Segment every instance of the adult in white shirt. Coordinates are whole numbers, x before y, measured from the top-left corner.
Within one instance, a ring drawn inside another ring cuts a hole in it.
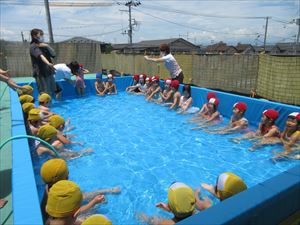
[[[75,84],[75,81],[71,79],[72,75],[78,70],[79,70],[79,66],[78,62],[74,61],[69,64],[65,64],[63,63],[54,65],[55,70],[54,79],[55,77],[56,86],[55,95],[56,93],[56,98],[59,99],[61,98],[62,91],[62,87],[59,85],[58,81],[64,80],[68,82],[73,85]]]
[[[173,80],[177,80],[180,82],[178,83],[183,83],[183,81],[184,77],[183,72],[173,55],[170,52],[170,48],[168,44],[161,44],[160,47],[160,57],[158,58],[153,58],[146,56],[143,57],[148,61],[157,62],[164,62],[166,68],[169,72],[172,79]]]

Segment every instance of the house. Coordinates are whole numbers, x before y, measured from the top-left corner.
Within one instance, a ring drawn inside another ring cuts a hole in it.
[[[121,53],[130,54],[128,53],[144,54],[145,51],[152,54],[159,54],[159,48],[160,44],[164,43],[169,44],[169,45],[171,49],[172,53],[180,52],[181,53],[198,53],[200,50],[200,48],[192,43],[187,41],[182,38],[172,38],[170,39],[152,40],[137,42],[139,43],[133,43],[132,45],[128,44],[116,44],[112,46],[114,51],[115,50],[117,53]]]
[[[294,43],[295,42],[291,42],[289,43],[277,43],[271,50],[270,54],[275,55],[300,55],[300,44]]]
[[[83,37],[75,37],[71,38],[57,43],[95,43],[100,44],[102,54],[103,53],[109,53],[111,50],[111,44],[110,44],[103,42],[91,39],[90,39]]]
[[[204,50],[204,53],[207,54],[233,54],[237,53],[237,49],[233,46],[229,46],[221,41],[221,42],[211,45],[207,46]]]
[[[255,52],[255,48],[250,44],[244,44],[238,43],[236,47],[235,47],[237,51],[237,53],[242,54],[254,54]]]

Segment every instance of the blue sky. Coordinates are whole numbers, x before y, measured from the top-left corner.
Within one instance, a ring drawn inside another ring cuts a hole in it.
[[[299,17],[300,0],[183,0],[140,0],[141,5],[132,8],[132,16],[137,24],[134,28],[133,42],[138,42],[144,40],[149,40],[182,37],[196,44],[205,45],[222,41],[230,44],[243,43],[248,43],[262,45],[264,38],[265,19],[256,17],[270,17],[268,29],[267,44],[273,44],[277,42],[295,42],[298,28],[293,20]],[[55,0],[49,0],[50,3],[61,2],[82,2],[113,3],[109,6],[95,7],[50,7],[54,36],[54,40],[58,42],[76,36],[81,36],[101,41],[113,43],[128,43],[128,36],[124,33],[128,28],[128,13],[120,10],[127,10],[124,0],[85,0],[65,0],[61,1]],[[48,31],[43,0],[0,0],[1,12],[1,39],[16,41],[21,41],[21,31],[26,39],[30,40],[29,33],[32,28],[41,28],[46,32],[45,39],[48,39]],[[254,17],[250,19],[244,17]]]

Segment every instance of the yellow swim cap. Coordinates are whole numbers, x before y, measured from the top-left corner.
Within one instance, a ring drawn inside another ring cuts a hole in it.
[[[195,209],[195,199],[193,190],[188,186],[186,184],[179,182],[177,182],[172,184],[169,188],[168,193],[168,204],[171,210],[177,218],[184,218],[191,215],[192,214],[194,209]]]
[[[19,100],[21,104],[28,103],[32,103],[34,100],[34,98],[30,95],[23,95],[19,97]]]
[[[65,180],[61,180],[54,184],[50,189],[48,195],[47,203],[46,207],[46,211],[49,215],[53,217],[60,218],[71,216],[80,208],[82,201],[82,194],[80,189],[78,185],[75,183],[71,181]]]
[[[32,109],[28,112],[28,120],[37,121],[42,120],[42,116],[40,115],[42,114],[40,109],[34,108]]]
[[[43,180],[46,184],[53,184],[61,180],[67,180],[69,173],[69,171],[66,163],[65,160],[57,158],[53,159],[51,159],[45,162],[42,166],[40,172],[41,176]]]
[[[220,200],[224,200],[247,189],[247,186],[242,179],[238,176],[234,174],[229,172],[226,172],[219,175],[217,182],[217,192],[218,192],[220,196]]]
[[[22,90],[18,89],[18,91],[17,91],[20,96],[23,95],[32,95],[33,91],[33,88],[29,85],[25,85],[21,87],[27,90]]]
[[[30,110],[35,108],[35,105],[32,103],[24,103],[23,105],[22,103],[22,108],[24,113],[28,114]]]
[[[52,116],[48,118],[49,124],[56,128],[57,128],[65,123],[64,118],[59,115],[52,115]]]
[[[51,100],[51,96],[50,95],[46,93],[43,93],[39,95],[38,100],[40,103],[49,103]]]
[[[44,125],[42,126],[38,129],[37,136],[43,140],[47,141],[48,142],[54,137],[57,135],[57,131],[53,126],[49,125]]]
[[[105,216],[100,214],[97,214],[90,216],[85,220],[80,224],[82,225],[112,225],[112,221],[111,221]]]

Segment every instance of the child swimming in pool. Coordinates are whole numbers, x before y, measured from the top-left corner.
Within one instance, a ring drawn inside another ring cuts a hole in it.
[[[46,207],[46,211],[49,217],[45,224],[48,225],[78,225],[82,223],[77,217],[84,212],[85,212],[97,204],[105,201],[104,195],[98,195],[91,201],[86,205],[82,206],[83,197],[80,189],[78,185],[72,181],[64,180],[60,180],[53,185],[49,191],[47,201]]]
[[[162,103],[164,103],[165,106],[170,106],[173,102],[173,98],[174,92],[172,91],[171,84],[172,80],[171,78],[167,78],[166,80],[165,78],[164,88],[163,92],[160,93],[161,97]]]
[[[96,76],[96,80],[94,84],[95,90],[96,90],[96,94],[99,96],[104,96],[105,94],[105,85],[102,79],[102,75],[101,73],[97,73]]]
[[[64,134],[65,130],[64,132],[65,126],[65,122],[64,118],[59,115],[55,114],[57,115],[53,115],[48,118],[48,121],[50,125],[57,129],[57,138],[61,143],[65,145],[68,144],[77,144],[81,146],[83,146],[83,143],[79,142],[75,142],[70,140],[68,136]]]
[[[183,183],[179,182],[175,182],[169,187],[168,192],[168,203],[160,202],[156,204],[156,207],[173,214],[173,219],[167,219],[160,217],[155,216],[153,217],[149,217],[143,213],[139,217],[140,220],[152,225],[171,225],[183,220],[197,213],[196,206],[196,200],[192,188]]]
[[[177,109],[178,105],[179,106],[181,95],[179,91],[178,92],[179,86],[180,85],[178,80],[172,80],[171,85],[171,90],[173,93],[173,101],[169,109]]]
[[[229,124],[225,127],[218,128],[213,130],[204,130],[205,132],[215,134],[228,134],[232,133],[245,131],[248,127],[248,121],[244,116],[245,113],[247,109],[247,105],[243,102],[238,102],[233,105],[233,114],[231,117]]]
[[[43,120],[45,117],[43,113],[40,109],[34,108],[28,112],[28,119],[27,117],[29,132],[30,130],[30,135],[36,136],[38,131],[38,130],[41,126],[47,124]]]
[[[197,130],[205,127],[217,125],[221,120],[221,116],[219,112],[218,113],[217,108],[219,104],[219,100],[215,98],[210,98],[210,99],[207,104],[207,111],[201,115],[203,118],[201,122],[199,122],[197,127],[191,129],[193,130]]]
[[[43,199],[41,204],[41,208],[43,216],[44,221],[49,217],[46,215],[45,208],[48,196],[48,193],[51,187],[56,183],[61,180],[68,180],[69,178],[69,170],[66,161],[60,158],[53,158],[55,159],[50,159],[43,163],[42,168],[41,166],[40,173],[42,178],[45,184],[45,189]],[[116,187],[114,188],[105,189],[101,189],[91,192],[86,192],[82,193],[83,197],[83,200],[88,201],[93,201],[93,199],[100,195],[111,193],[114,194],[118,194],[121,192],[120,188]]]
[[[113,83],[113,81],[114,79],[112,74],[108,74],[107,79],[107,81],[105,85],[105,92],[106,94],[111,95],[117,94],[117,88],[115,83]]]
[[[192,107],[192,102],[193,100],[191,94],[191,86],[187,84],[183,86],[183,96],[180,97],[179,108],[178,113],[195,113],[200,109],[196,107]]]
[[[208,92],[207,95],[207,103],[204,103],[201,108],[199,112],[196,114],[195,115],[192,119],[188,120],[191,122],[195,122],[200,121],[204,118],[203,116],[207,113],[208,109],[208,103],[211,98],[213,98],[217,99],[216,94],[213,92]]]
[[[225,173],[220,174],[217,179],[215,186],[204,183],[200,186],[205,189],[209,191],[210,193],[221,201],[222,201],[235,195],[247,189],[247,186],[242,179],[238,176],[234,174],[229,172],[225,172]],[[202,210],[212,206],[212,204],[207,204],[208,202],[207,200],[206,204],[202,204],[201,201],[198,196],[199,196],[198,193],[200,193],[200,189],[196,189],[196,203],[198,206],[200,202],[200,207],[203,207]],[[208,201],[211,202],[213,201]]]
[[[57,131],[53,126],[49,125],[43,125],[38,129],[37,136],[41,139],[47,142],[55,148],[59,153],[61,157],[67,160],[78,158],[86,154],[93,152],[93,150],[91,149],[86,149],[79,151],[71,151],[73,150],[63,148],[63,144],[58,140],[57,135]],[[40,156],[46,154],[47,154],[54,157],[56,156],[54,152],[46,145],[42,143],[37,143],[36,150],[37,154]]]
[[[139,75],[135,74],[134,76],[133,74],[133,85],[126,87],[126,92],[131,93],[133,93],[137,91],[140,86],[139,83]]]
[[[282,152],[272,152],[276,155],[272,158],[274,162],[275,161],[282,158],[291,159],[300,159],[300,154],[295,154],[300,151],[300,113],[298,112],[294,112],[290,114],[289,114],[287,119],[286,122],[285,128],[280,137],[281,141],[284,146],[284,151]]]
[[[233,142],[238,143],[242,140],[249,139],[247,140],[255,141],[254,145],[248,150],[253,151],[262,146],[270,144],[278,144],[280,141],[280,132],[279,128],[275,125],[275,121],[279,116],[279,112],[273,109],[269,109],[264,111],[263,110],[261,121],[258,128],[256,132],[250,132],[246,133],[243,137],[233,139],[232,138]]]
[[[152,101],[156,103],[159,103],[161,100],[160,91],[161,93],[161,88],[159,84],[159,76],[153,76],[152,79],[152,84],[150,89],[151,93],[149,95],[146,100],[148,101]]]
[[[152,78],[151,77],[147,77],[145,81],[145,83],[146,87],[144,93],[146,99],[151,93],[152,88],[151,90],[152,84]]]

